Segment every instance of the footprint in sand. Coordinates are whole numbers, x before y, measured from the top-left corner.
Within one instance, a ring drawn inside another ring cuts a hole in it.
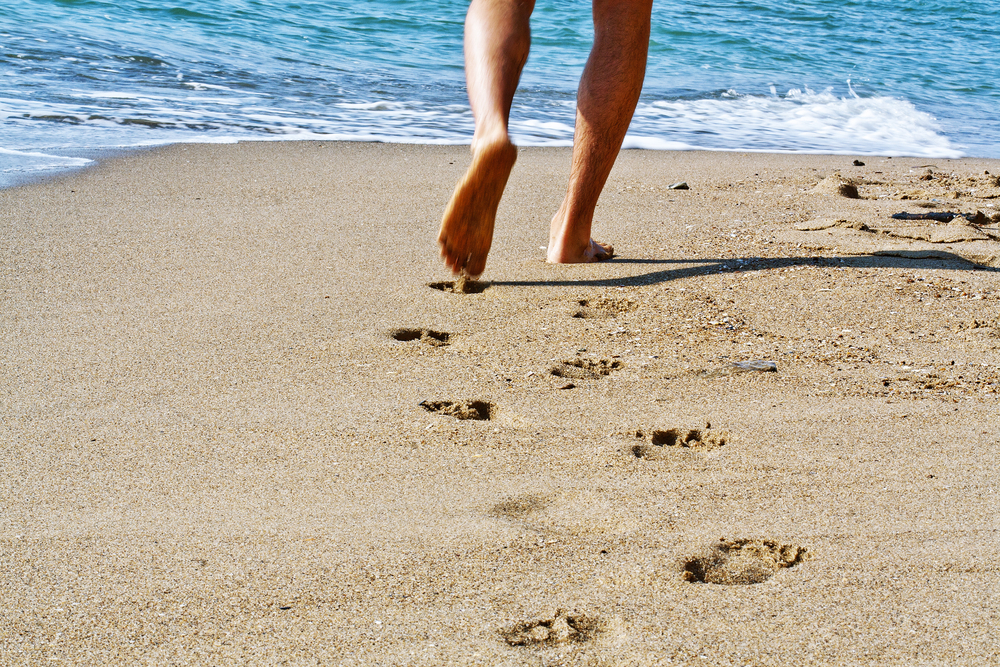
[[[608,375],[612,372],[620,369],[625,365],[620,361],[603,359],[599,360],[579,359],[574,359],[557,364],[549,370],[551,375],[562,378],[579,379],[597,379]]]
[[[554,646],[573,642],[580,643],[591,641],[612,633],[617,625],[614,621],[584,614],[575,611],[570,613],[563,609],[558,609],[552,618],[519,622],[512,627],[500,630],[500,634],[510,646],[522,646],[543,645]]]
[[[492,403],[480,400],[473,400],[469,401],[422,401],[419,405],[429,412],[455,417],[460,420],[490,420],[494,407]]]
[[[723,538],[705,554],[686,561],[683,566],[683,580],[694,583],[707,583],[723,585],[749,585],[763,582],[772,577],[778,570],[792,567],[808,559],[807,549],[796,545],[781,544],[768,540],[745,539],[729,540]]]
[[[620,314],[634,311],[639,306],[636,302],[626,299],[603,297],[599,299],[585,299],[577,301],[578,307],[574,309],[573,318],[582,319],[593,319],[614,317]]]
[[[390,337],[394,340],[404,342],[420,341],[432,346],[445,346],[449,344],[451,334],[427,329],[398,328],[390,332]]]
[[[502,518],[521,520],[546,508],[552,503],[552,498],[534,494],[526,494],[509,498],[494,505],[490,511],[491,516]]]
[[[649,442],[637,443],[630,448],[635,458],[640,458],[654,460],[664,458],[672,452],[688,450],[701,451],[711,451],[722,447],[728,444],[729,438],[728,431],[711,431],[710,424],[706,424],[706,429],[672,429],[652,431],[649,437]],[[640,430],[635,432],[636,438],[646,439],[646,432]]]
[[[485,291],[491,284],[486,281],[476,281],[462,276],[458,281],[452,281],[434,282],[429,284],[430,288],[444,292],[460,294],[479,294]]]

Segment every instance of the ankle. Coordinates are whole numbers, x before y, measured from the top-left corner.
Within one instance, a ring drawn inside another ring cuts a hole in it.
[[[484,150],[495,149],[499,147],[513,146],[505,126],[498,126],[493,128],[478,130],[475,132],[471,145],[471,149],[474,154]]]
[[[573,219],[566,213],[567,208],[565,202],[557,212],[550,223],[550,232],[549,237],[550,247],[565,248],[571,252],[585,250],[589,245],[591,238],[591,220],[582,221],[578,219]]]

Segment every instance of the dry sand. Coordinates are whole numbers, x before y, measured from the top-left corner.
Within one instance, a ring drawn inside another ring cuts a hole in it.
[[[116,159],[70,177],[0,192],[0,660],[3,664],[562,665],[967,665],[1000,664],[1000,472],[1000,228],[890,219],[892,212],[998,212],[1000,161],[866,158],[745,154],[624,152],[598,208],[595,237],[615,243],[617,259],[591,266],[547,266],[542,246],[569,168],[566,149],[523,149],[501,209],[493,254],[477,294],[430,288],[448,279],[434,247],[440,213],[469,160],[466,148],[316,143],[176,146]],[[773,360],[777,371],[738,371],[733,362]],[[837,172],[862,198],[844,198]]]

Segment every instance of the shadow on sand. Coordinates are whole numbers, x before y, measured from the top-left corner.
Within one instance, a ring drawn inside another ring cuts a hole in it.
[[[893,250],[866,255],[834,256],[782,257],[776,258],[754,257],[719,259],[636,259],[616,257],[606,262],[619,264],[680,265],[676,268],[658,270],[633,276],[598,279],[572,279],[505,281],[490,281],[493,286],[542,286],[607,287],[636,286],[664,283],[680,279],[718,274],[740,274],[746,272],[802,266],[837,267],[864,269],[878,268],[919,270],[942,269],[1000,273],[1000,268],[979,265],[952,253],[941,251],[897,251]]]

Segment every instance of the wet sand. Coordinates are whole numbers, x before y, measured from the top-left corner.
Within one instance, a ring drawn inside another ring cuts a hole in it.
[[[614,243],[618,257],[597,266],[551,266],[543,262],[549,218],[559,203],[570,161],[564,149],[523,149],[500,208],[493,252],[478,290],[455,294],[434,247],[440,215],[469,158],[467,148],[313,142],[171,147],[115,159],[70,177],[0,192],[0,458],[3,506],[0,516],[0,662],[7,664],[571,665],[996,664],[1000,637],[1000,224],[1000,161],[852,157],[624,151],[598,208],[594,237]],[[983,213],[976,225],[890,218],[901,211]],[[844,197],[837,173],[861,198]]]

